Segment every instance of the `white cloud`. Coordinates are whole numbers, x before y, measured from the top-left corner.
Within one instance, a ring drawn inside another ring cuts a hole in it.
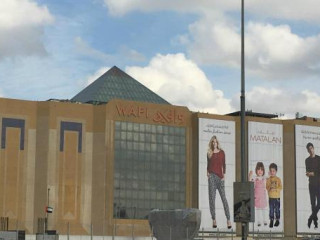
[[[203,64],[217,64],[230,66],[234,67],[240,65],[240,37],[236,28],[233,27],[224,22],[214,24],[210,23],[212,19],[206,18],[202,18],[202,19],[192,24],[189,28],[192,41],[189,41],[188,49],[191,57],[193,59],[198,63]]]
[[[266,25],[250,23],[248,27],[247,41],[248,49],[247,53],[248,65],[250,71],[269,78],[289,78],[300,77],[304,75],[310,75],[319,74],[320,68],[315,67],[320,64],[320,53],[318,50],[320,46],[320,35],[304,38],[292,33],[290,27],[286,25],[274,26],[267,24]]]
[[[258,16],[260,15],[273,17],[279,19],[300,20],[307,21],[313,24],[317,22],[318,23],[320,22],[320,18],[318,8],[319,4],[319,0],[303,0],[305,1],[297,0],[280,0],[282,1],[276,0],[260,1],[252,0],[245,0],[245,7],[247,12],[252,13]]]
[[[127,67],[126,72],[133,77],[171,103],[177,105],[187,106],[190,110],[224,114],[233,111],[232,107],[230,105],[230,101],[224,98],[222,91],[213,89],[212,85],[203,72],[193,61],[186,59],[185,54],[173,54],[161,55],[159,54],[152,59],[147,67]]]
[[[177,42],[186,46],[190,58],[198,64],[215,65],[220,65],[233,68],[240,68],[240,48],[241,40],[239,24],[240,20],[229,13],[240,13],[240,2],[232,0],[205,0],[200,2],[192,0],[179,0],[175,1],[165,0],[161,1],[151,0],[103,0],[111,13],[115,15],[122,15],[131,11],[142,11],[147,12],[164,10],[197,13],[200,18],[189,26],[189,33],[173,37],[172,42],[177,46]],[[275,26],[270,24],[253,22],[249,22],[245,27],[245,39],[246,69],[251,73],[267,79],[297,79],[303,76],[310,76],[319,75],[320,71],[320,35],[302,37],[292,32],[289,26],[284,24]],[[296,0],[271,0],[265,1],[245,0],[246,15],[250,12],[252,19],[268,20],[272,18],[309,21],[314,24],[316,22],[320,23],[320,16],[317,10],[318,0],[308,0],[304,1]]]
[[[208,14],[213,11],[227,12],[240,11],[241,3],[240,1],[228,0],[204,0],[200,1],[190,0],[161,0],[163,1],[155,0],[104,0],[105,5],[111,14],[120,16],[132,11],[141,11],[146,12],[166,10],[182,12],[200,13],[204,13]],[[320,23],[320,18],[317,7],[319,3],[318,0],[280,0],[282,1],[276,0],[260,1],[254,0],[245,0],[245,13],[258,16],[259,18],[264,17],[271,17],[279,19],[300,20],[308,21],[311,23]]]
[[[190,10],[190,5],[194,5],[193,2],[195,1],[187,0],[178,0],[174,1],[166,0],[159,1],[155,0],[104,0],[104,2],[110,13],[114,15],[120,15],[120,16],[132,11],[140,11],[147,12],[165,10],[175,10],[177,11]]]
[[[46,6],[38,6],[37,3],[32,0],[1,0],[0,17],[0,28],[3,29],[8,28],[6,29],[11,29],[16,27],[27,26],[33,25],[34,26],[50,23],[54,20],[53,19]]]
[[[245,40],[245,54],[246,68],[249,72],[270,79],[298,78],[304,75],[318,75],[320,71],[320,51],[317,50],[320,48],[320,35],[303,38],[293,33],[288,25],[273,26],[269,24],[263,24],[250,22],[246,27]],[[240,67],[240,42],[241,44],[239,29],[229,23],[225,22],[212,24],[212,19],[208,18],[203,18],[190,26],[190,34],[193,40],[188,42],[188,45],[190,57],[198,63],[212,65],[217,64],[232,67]]]
[[[40,6],[32,0],[2,0],[0,10],[0,58],[9,57],[29,55],[43,55],[47,53],[43,44],[43,32],[45,26],[52,23],[54,19],[53,17],[45,6]]]
[[[261,87],[255,87],[246,93],[246,109],[249,109],[255,112],[284,114],[284,115],[293,118],[298,111],[304,115],[313,116],[319,116],[320,108],[319,101],[320,103],[320,95],[316,93],[309,90],[305,90],[298,92],[293,93],[289,91],[281,89],[277,89],[273,88],[269,89]],[[235,96],[232,100],[232,106],[239,106],[239,102],[240,100],[239,96]]]

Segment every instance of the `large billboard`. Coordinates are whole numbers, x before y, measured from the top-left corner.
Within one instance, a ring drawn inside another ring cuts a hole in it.
[[[319,233],[318,222],[318,217],[317,217],[320,207],[320,157],[317,155],[320,155],[320,127],[300,125],[296,125],[295,128],[296,161],[296,190],[297,198],[296,196],[297,220],[297,233]]]
[[[201,118],[199,120],[199,209],[202,211],[201,228],[208,229],[212,229],[213,228],[218,230],[231,228],[235,229],[235,225],[233,222],[233,183],[235,180],[235,121],[230,121]]]
[[[256,122],[248,121],[248,180],[254,182],[255,208],[255,222],[249,224],[251,231],[268,232],[283,232],[283,151],[283,126],[280,124],[276,124]]]

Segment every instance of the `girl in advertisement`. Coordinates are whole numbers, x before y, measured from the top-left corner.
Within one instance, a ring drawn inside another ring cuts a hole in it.
[[[258,227],[260,227],[262,223],[266,226],[267,224],[265,213],[267,205],[267,197],[266,182],[267,180],[265,176],[265,171],[264,164],[261,162],[257,162],[255,170],[256,175],[254,177],[253,175],[253,171],[249,171],[249,180],[253,182],[254,182],[254,186],[255,204],[256,219]]]
[[[207,154],[207,171],[208,183],[209,199],[210,211],[213,222],[212,226],[215,228],[217,227],[215,208],[216,190],[218,190],[223,204],[224,210],[227,220],[227,226],[230,230],[231,226],[230,215],[229,208],[225,193],[225,175],[226,171],[225,154],[221,148],[218,140],[216,136],[212,136],[211,140],[210,138]]]

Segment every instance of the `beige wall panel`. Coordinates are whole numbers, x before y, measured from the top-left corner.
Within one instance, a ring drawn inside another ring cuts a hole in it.
[[[45,207],[47,204],[47,197],[48,177],[49,171],[48,163],[52,161],[52,153],[51,149],[55,147],[56,143],[50,139],[49,134],[53,133],[49,130],[49,122],[50,112],[48,106],[48,102],[37,102],[36,137],[35,165],[34,204],[34,220],[33,233],[37,233],[38,229],[38,218],[44,218],[46,215],[45,211]],[[49,218],[49,226],[51,229],[52,217],[55,213],[55,208],[54,211]],[[55,192],[52,189],[50,192],[50,203],[54,199],[51,195]]]
[[[60,212],[62,219],[67,220],[77,220],[79,216],[79,201],[81,194],[80,190],[81,170],[81,154],[78,153],[78,134],[74,132],[69,131],[65,131],[64,150],[63,152],[59,154],[59,163],[60,167],[59,182],[60,183],[59,196],[61,209]]]
[[[19,148],[20,144],[20,129],[12,128],[7,128],[5,156],[4,160],[5,162],[4,190],[3,194],[4,198],[4,206],[5,212],[3,213],[11,219],[17,219],[19,214],[18,213],[19,206],[18,201],[21,196],[19,190],[21,190],[21,186],[19,186],[20,182],[21,174],[20,176],[21,166],[23,159],[20,159],[20,152]]]
[[[26,173],[26,164],[27,160],[25,151],[20,149],[20,129],[8,127],[6,129],[6,148],[1,150],[1,164],[2,174],[0,177],[1,193],[0,191],[1,205],[1,216],[5,217],[9,217],[9,229],[15,228],[18,224],[23,227],[25,218],[25,205],[26,183],[25,179]]]
[[[8,117],[19,118],[23,117],[28,116],[28,122],[29,128],[34,129],[36,128],[36,120],[37,120],[36,116],[37,108],[37,103],[39,102],[31,101],[20,100],[14,99],[0,98],[0,106],[1,112],[0,114],[5,114],[7,118]]]
[[[85,147],[83,148],[84,152],[83,153],[84,157],[82,166],[83,166],[82,170],[81,187],[81,207],[82,211],[80,211],[80,215],[81,223],[83,227],[86,231],[88,233],[90,233],[91,216],[92,192],[92,170],[93,142],[93,133],[86,133],[85,142]]]
[[[25,202],[26,210],[25,225],[26,229],[29,233],[33,231],[34,217],[34,200],[35,178],[35,156],[36,148],[35,150],[36,142],[36,130],[31,129],[33,130],[28,130],[28,136],[27,155],[26,182],[26,204]]]
[[[292,121],[284,122],[283,132],[284,136],[283,148],[284,156],[284,178],[285,180],[283,184],[284,208],[284,226],[285,236],[289,238],[292,236],[296,235],[296,222],[297,218],[296,209],[296,197],[295,199],[296,193],[295,174],[296,170],[295,161],[295,129],[294,125]]]
[[[89,104],[78,104],[63,102],[48,102],[48,106],[50,109],[50,129],[55,129],[60,126],[57,126],[57,119],[66,121],[77,122],[86,120],[86,127],[87,131],[91,132],[93,127],[92,121],[93,115],[93,110],[96,106]]]
[[[94,235],[102,235],[104,228],[103,226],[105,221],[106,207],[106,201],[107,203],[106,194],[106,189],[110,189],[113,184],[105,180],[108,175],[109,171],[106,167],[106,162],[110,160],[108,160],[106,155],[105,134],[103,133],[95,133],[93,140],[94,144],[93,145],[92,180],[92,220]],[[111,196],[108,196],[108,201]],[[106,213],[111,214],[111,211]]]
[[[88,158],[90,162],[86,162],[86,150],[87,145],[85,133],[86,126],[83,123],[82,134],[82,153],[78,153],[78,133],[74,131],[64,130],[64,148],[62,153],[57,145],[57,160],[58,164],[56,173],[57,175],[57,184],[60,188],[56,191],[58,200],[58,204],[57,208],[58,214],[56,222],[60,231],[66,233],[68,224],[69,224],[69,229],[71,234],[87,234],[90,232],[91,214],[91,198],[90,194],[91,188],[90,178],[92,178],[92,174],[90,170],[91,161],[92,157]],[[92,155],[92,142],[90,146],[87,154]],[[56,142],[60,144],[60,134]],[[89,213],[84,212],[87,209]],[[88,165],[88,169],[84,168]],[[83,211],[85,215],[81,215]]]
[[[49,139],[48,152],[47,157],[48,161],[47,178],[49,179],[44,179],[45,182],[46,180],[47,189],[50,188],[49,195],[49,205],[54,208],[53,209],[53,213],[48,214],[48,228],[51,229],[56,229],[55,224],[58,217],[58,189],[59,191],[58,184],[58,178],[57,174],[59,167],[57,159],[57,151],[58,151],[57,147],[58,143],[57,136],[57,131],[53,129],[49,130]],[[47,191],[45,192],[48,193]],[[45,207],[44,205],[43,208]]]
[[[5,180],[6,171],[5,166],[5,150],[3,149],[1,149],[0,162],[0,216],[5,216],[4,198]]]

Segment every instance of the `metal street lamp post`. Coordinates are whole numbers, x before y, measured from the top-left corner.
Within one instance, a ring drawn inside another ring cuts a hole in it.
[[[247,180],[247,170],[246,162],[245,141],[245,65],[244,50],[245,46],[244,37],[244,0],[241,0],[241,94],[240,98],[241,102],[241,182],[246,182]],[[243,240],[247,239],[247,235],[246,233],[247,229],[247,225],[246,221],[241,223],[242,229],[242,238]]]

